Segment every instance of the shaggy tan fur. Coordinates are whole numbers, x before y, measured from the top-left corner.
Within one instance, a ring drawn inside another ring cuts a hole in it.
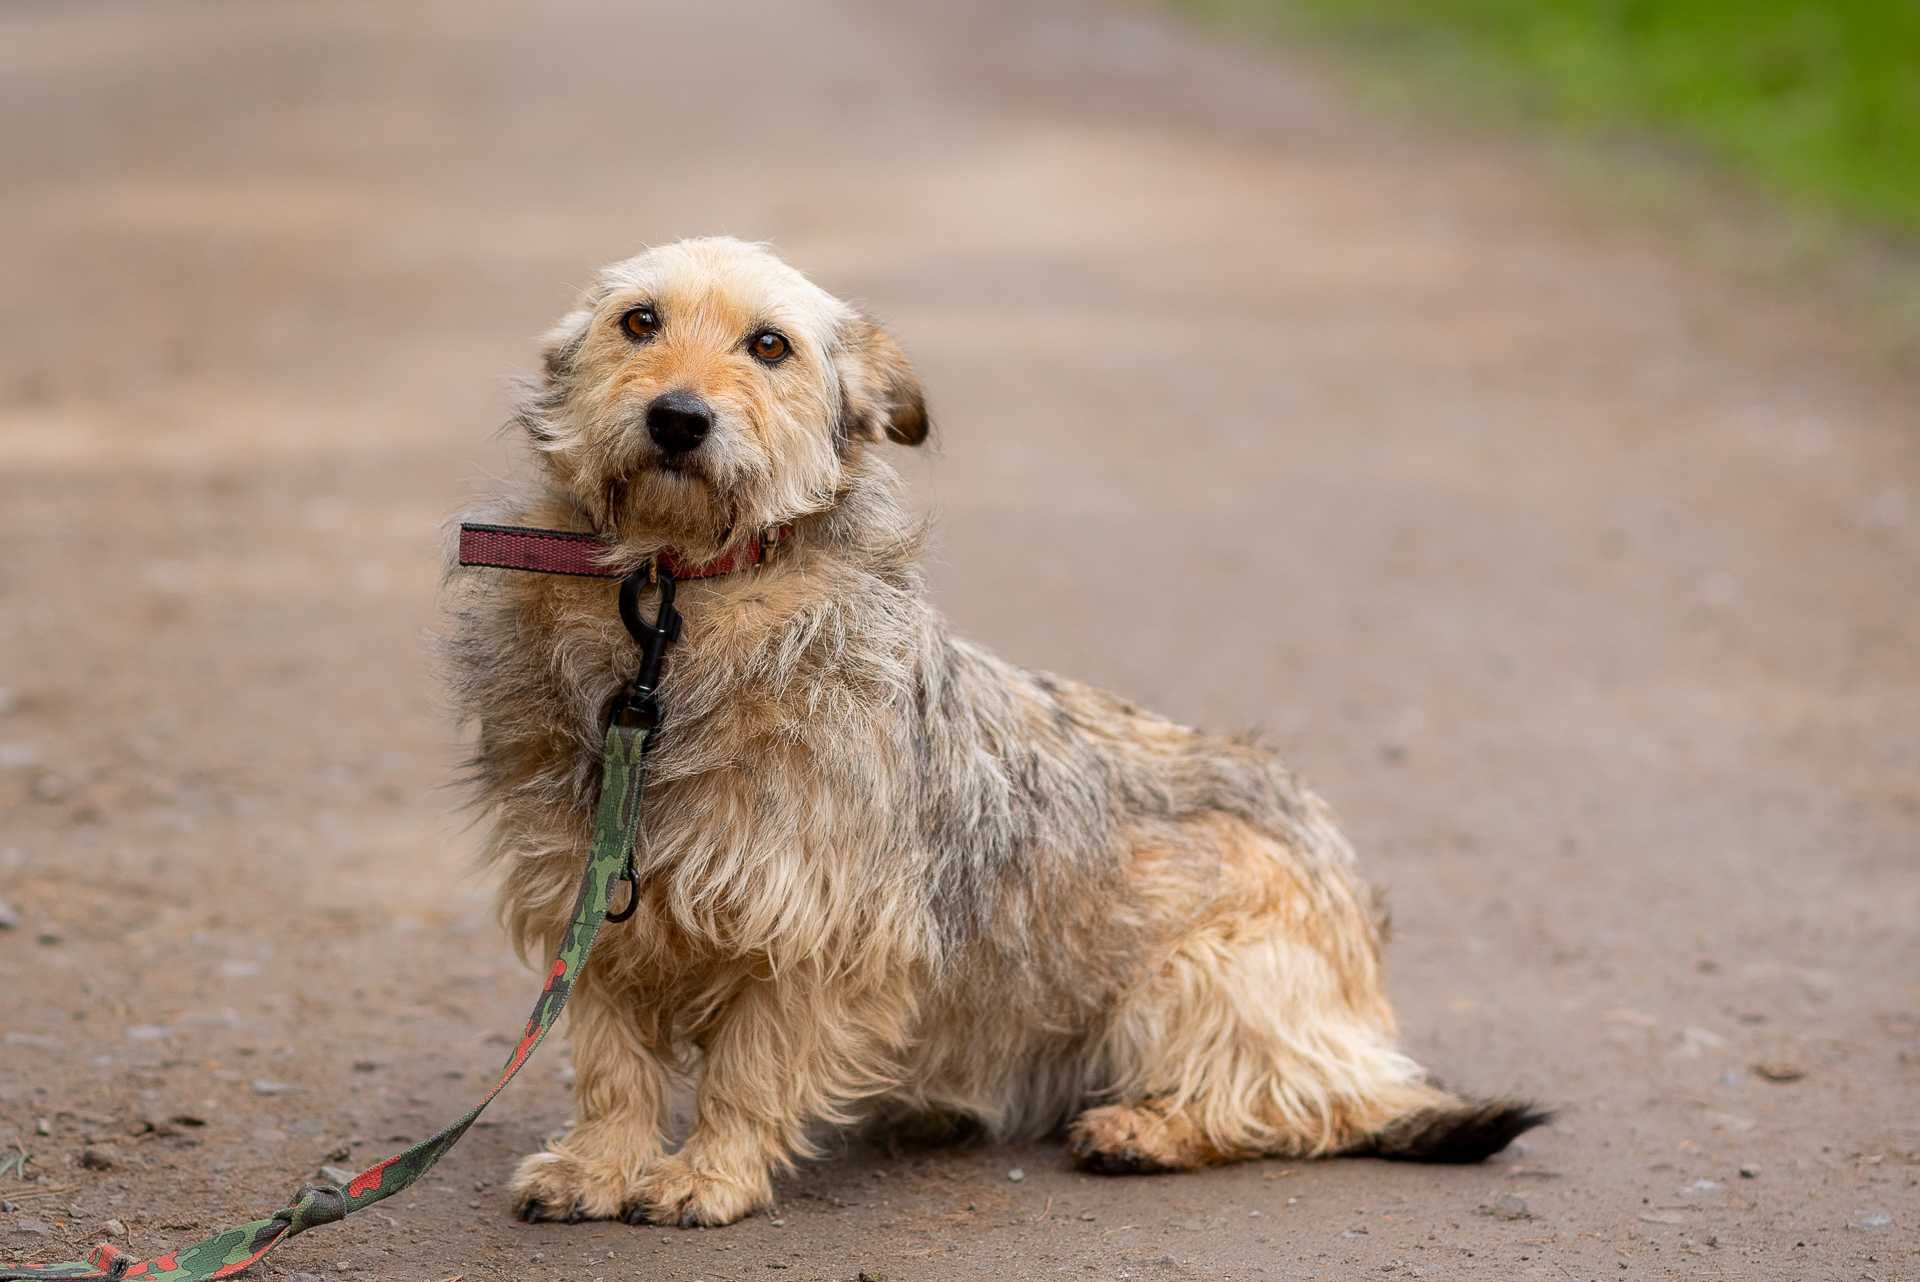
[[[478,514],[490,520],[592,531],[610,540],[612,564],[636,566],[665,545],[697,560],[771,527],[792,526],[776,557],[756,570],[680,586],[685,628],[662,687],[668,726],[652,757],[638,863],[645,891],[633,921],[606,931],[570,1008],[577,1116],[567,1136],[524,1162],[513,1184],[522,1215],[723,1225],[769,1203],[772,1173],[809,1152],[808,1126],[883,1114],[963,1115],[1004,1136],[1067,1127],[1072,1152],[1097,1171],[1184,1169],[1267,1154],[1302,1156],[1362,1151],[1443,1161],[1484,1158],[1542,1116],[1514,1104],[1472,1105],[1435,1087],[1398,1047],[1381,982],[1379,914],[1326,807],[1267,752],[1167,722],[1099,690],[1017,668],[953,636],[922,595],[920,533],[881,449],[927,436],[926,404],[905,355],[886,333],[756,245],[706,239],[666,246],[606,269],[554,332],[518,419],[543,464],[541,483]],[[637,661],[607,581],[481,572],[456,574],[448,650],[456,694],[480,730],[471,776],[492,822],[504,920],[523,951],[547,950],[563,930],[590,829],[603,711]],[[692,393],[712,408],[712,431],[695,450],[670,457],[648,437],[647,406],[667,392]],[[694,1131],[670,1152],[664,1103],[670,1079],[698,1072]],[[768,332],[785,341],[777,364],[755,355]],[[627,321],[638,307],[654,324],[639,337]]]

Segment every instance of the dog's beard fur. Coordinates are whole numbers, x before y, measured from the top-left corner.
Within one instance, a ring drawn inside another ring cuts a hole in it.
[[[1181,1169],[1252,1156],[1366,1151],[1443,1161],[1483,1158],[1541,1117],[1520,1104],[1473,1105],[1435,1087],[1397,1047],[1379,970],[1380,916],[1327,809],[1266,751],[1182,728],[1086,686],[1023,671],[955,638],[922,596],[920,528],[876,442],[925,437],[925,405],[896,345],[793,274],[734,244],[662,251],[680,289],[768,291],[745,307],[815,316],[813,378],[723,385],[721,417],[740,416],[697,478],[650,467],[619,389],[620,348],[590,336],[620,299],[589,301],[556,332],[545,379],[521,419],[550,466],[545,486],[485,513],[493,521],[586,524],[645,550],[665,541],[698,555],[736,532],[793,521],[779,558],[757,571],[682,586],[686,629],[662,689],[668,727],[650,758],[636,918],[605,935],[571,1007],[578,1117],[568,1138],[524,1164],[514,1187],[526,1216],[648,1216],[680,1223],[724,1223],[767,1203],[770,1171],[809,1151],[806,1126],[876,1112],[964,1114],[1000,1134],[1040,1132],[1073,1117],[1073,1149],[1096,1170]],[[448,649],[456,696],[481,729],[470,778],[496,817],[489,850],[503,866],[502,913],[523,950],[547,950],[564,928],[593,811],[602,711],[636,661],[605,582],[491,574],[461,577]],[[665,1090],[701,1051],[700,1122],[677,1154],[664,1148]],[[608,275],[663,290],[653,254]]]
[[[778,473],[744,431],[723,422],[710,446],[695,457],[668,457],[647,442],[644,426],[619,426],[599,434],[589,429],[571,429],[563,422],[545,424],[538,439],[549,456],[550,471],[559,488],[575,502],[597,534],[645,552],[666,544],[693,554],[716,552],[730,539],[786,523],[832,506],[842,480],[840,463],[826,447],[793,474]]]
[[[596,529],[617,543],[668,544],[700,552],[713,548],[741,523],[742,504],[728,496],[700,467],[684,464],[650,463],[606,480],[601,489],[605,504],[595,517]]]

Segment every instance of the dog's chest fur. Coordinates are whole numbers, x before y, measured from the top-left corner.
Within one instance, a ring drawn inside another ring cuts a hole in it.
[[[680,586],[685,635],[670,653],[662,694],[666,723],[651,754],[638,865],[647,891],[642,919],[619,946],[637,967],[832,965],[835,958],[886,958],[931,977],[993,974],[1036,995],[1055,988],[1096,1000],[1100,986],[1052,984],[1053,977],[1095,969],[1125,983],[1121,958],[1139,958],[1147,924],[1128,915],[1129,853],[1207,812],[1235,815],[1313,852],[1325,817],[1268,753],[1178,727],[1091,688],[1024,671],[954,637],[922,598],[913,541],[863,542],[859,502],[850,500],[798,536],[777,562],[750,573]],[[509,869],[501,900],[521,947],[536,951],[561,924],[591,822],[605,709],[637,663],[637,650],[618,621],[611,581],[494,575],[471,585],[448,640],[455,694],[481,730],[470,774],[483,802],[498,808],[492,851]],[[1210,871],[1196,868],[1192,884],[1204,891]]]

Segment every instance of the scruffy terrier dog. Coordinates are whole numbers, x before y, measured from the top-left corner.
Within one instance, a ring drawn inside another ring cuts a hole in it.
[[[1100,690],[1016,667],[955,636],[922,595],[921,533],[883,448],[922,443],[930,428],[920,385],[891,336],[759,246],[714,238],[667,245],[606,269],[548,338],[544,369],[517,416],[542,465],[536,490],[492,506],[485,519],[596,533],[625,568],[669,547],[684,563],[779,530],[778,549],[754,569],[679,585],[685,628],[661,687],[667,725],[649,761],[635,919],[605,931],[570,1007],[576,1117],[564,1138],[522,1162],[512,1187],[523,1217],[724,1225],[770,1203],[772,1173],[809,1153],[809,1124],[895,1114],[971,1119],[1001,1137],[1065,1128],[1072,1154],[1099,1172],[1180,1171],[1265,1155],[1365,1154],[1430,1161],[1479,1161],[1545,1117],[1521,1102],[1470,1102],[1439,1087],[1399,1048],[1381,978],[1381,915],[1325,805],[1268,752],[1171,723]],[[449,651],[459,705],[480,727],[472,777],[495,818],[489,852],[504,869],[503,916],[522,951],[550,949],[564,930],[591,833],[605,710],[638,661],[606,580],[486,573],[458,576]],[[677,1152],[666,1147],[668,1080],[698,1064],[697,1123]]]

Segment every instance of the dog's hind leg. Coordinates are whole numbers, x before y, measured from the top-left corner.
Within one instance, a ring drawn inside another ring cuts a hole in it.
[[[1084,1166],[1104,1173],[1179,1170],[1267,1155],[1297,1157],[1364,1152],[1426,1160],[1478,1161],[1545,1117],[1516,1103],[1471,1104],[1440,1089],[1395,1045],[1392,1016],[1381,987],[1378,930],[1365,889],[1340,866],[1311,866],[1276,839],[1225,816],[1190,824],[1189,833],[1220,856],[1221,881],[1211,904],[1121,1001],[1107,1032],[1102,1057],[1112,1073],[1107,1103],[1082,1112],[1069,1130],[1069,1145]]]

